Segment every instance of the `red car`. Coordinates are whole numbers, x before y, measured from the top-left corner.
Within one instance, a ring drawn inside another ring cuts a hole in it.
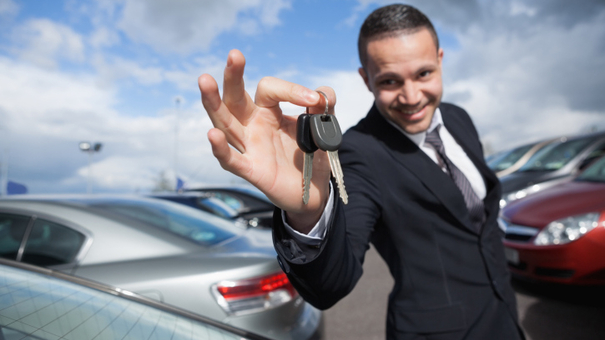
[[[502,210],[500,221],[506,231],[504,243],[509,267],[514,276],[542,281],[581,285],[605,285],[605,157],[601,157],[574,180],[555,186],[512,203]]]

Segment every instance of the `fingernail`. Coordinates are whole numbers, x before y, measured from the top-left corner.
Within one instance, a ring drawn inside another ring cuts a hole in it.
[[[233,62],[230,56],[229,55],[227,59],[227,63],[226,67],[230,67],[233,63]]]
[[[315,91],[305,91],[305,99],[306,99],[310,102],[317,102],[319,99],[319,94]]]

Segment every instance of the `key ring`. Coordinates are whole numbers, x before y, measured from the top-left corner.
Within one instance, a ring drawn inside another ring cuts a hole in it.
[[[317,92],[322,95],[324,96],[326,103],[324,114],[325,115],[327,115],[329,111],[329,101],[327,96],[323,91],[319,91],[319,90],[315,92]],[[306,107],[306,113],[309,114],[309,107]]]
[[[320,91],[315,91],[324,96],[326,103],[324,114],[325,115],[327,115],[329,111],[329,103],[327,95],[324,92]]]

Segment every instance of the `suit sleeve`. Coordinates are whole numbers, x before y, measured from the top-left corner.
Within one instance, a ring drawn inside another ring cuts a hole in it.
[[[371,179],[371,167],[360,160],[365,158],[354,152],[355,148],[344,143],[339,152],[344,174],[345,184],[349,198],[349,205],[344,205],[339,197],[334,202],[333,213],[330,219],[326,236],[322,242],[316,247],[297,243],[286,231],[281,218],[281,210],[275,210],[273,232],[274,243],[280,265],[302,297],[308,302],[320,309],[328,309],[352,290],[362,274],[362,266],[365,254],[369,246],[372,231],[380,216],[379,191]]]

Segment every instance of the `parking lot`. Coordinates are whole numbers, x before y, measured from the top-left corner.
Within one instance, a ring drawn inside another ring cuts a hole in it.
[[[601,339],[605,333],[605,298],[604,287],[580,288],[537,285],[513,280],[513,286],[516,291],[520,320],[528,340],[566,340]],[[364,274],[353,292],[335,306],[326,312],[326,340],[350,339],[355,340],[385,340],[386,300],[393,284],[387,268],[373,248],[367,253],[364,268]]]

